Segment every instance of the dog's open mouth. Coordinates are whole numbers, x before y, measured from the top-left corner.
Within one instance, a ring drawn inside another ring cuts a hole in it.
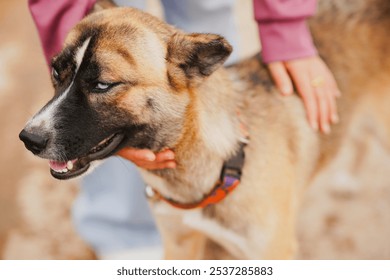
[[[92,161],[102,159],[112,154],[112,153],[121,143],[125,135],[116,133],[106,138],[88,152],[87,155],[65,162],[49,160],[50,169],[52,176],[58,179],[68,179],[73,178],[82,174],[87,171]]]

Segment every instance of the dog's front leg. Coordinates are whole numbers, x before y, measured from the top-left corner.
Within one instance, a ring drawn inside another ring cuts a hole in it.
[[[152,207],[163,243],[164,249],[164,259],[203,259],[207,239],[204,234],[191,228],[183,223],[183,217],[186,213],[186,210],[180,210],[172,208],[171,206],[160,203],[156,203],[156,205],[152,205]]]

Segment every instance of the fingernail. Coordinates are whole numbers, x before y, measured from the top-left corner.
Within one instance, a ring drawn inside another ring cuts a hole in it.
[[[325,123],[327,124],[324,124],[322,125],[322,129],[325,134],[329,134],[331,131],[329,124]]]
[[[283,95],[287,95],[291,94],[292,89],[291,88],[290,86],[282,86],[281,88],[281,92]]]
[[[154,161],[156,157],[155,156],[155,155],[151,153],[152,154],[147,154],[145,157],[146,160],[149,161]]]
[[[319,129],[318,124],[316,121],[312,121],[314,122],[311,122],[311,127],[316,131],[318,131],[318,127]]]
[[[175,158],[175,157],[174,153],[170,153],[166,155],[165,155],[164,159],[167,160],[174,160]]]
[[[337,114],[335,114],[331,116],[331,119],[332,123],[336,124],[337,123],[339,122],[339,118]]]

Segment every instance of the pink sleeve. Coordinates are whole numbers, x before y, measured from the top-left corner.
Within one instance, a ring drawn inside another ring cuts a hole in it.
[[[39,33],[40,38],[47,63],[50,64],[51,58],[60,51],[66,36],[70,29],[88,13],[93,6],[96,0],[29,0],[28,2],[31,13]]]
[[[274,61],[283,61],[315,55],[317,52],[314,46],[310,32],[306,24],[306,18],[312,16],[316,10],[316,0],[254,0],[254,8],[255,18],[259,27],[259,33],[262,46],[262,55],[264,62],[268,63]]]

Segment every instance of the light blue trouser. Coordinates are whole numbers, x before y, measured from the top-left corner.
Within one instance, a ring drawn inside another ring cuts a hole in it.
[[[134,248],[147,247],[152,247],[160,244],[160,239],[144,195],[144,184],[136,168],[132,163],[117,157],[111,157],[90,174],[83,179],[80,193],[74,204],[73,211],[73,218],[77,229],[83,239],[95,249],[98,255],[119,252]],[[235,62],[238,56],[237,52],[238,37],[234,20],[233,9],[235,0],[162,0],[166,21],[188,32],[203,32],[219,34],[227,38],[235,50],[227,63]],[[145,8],[145,0],[116,0],[117,4],[134,6],[141,9]]]

